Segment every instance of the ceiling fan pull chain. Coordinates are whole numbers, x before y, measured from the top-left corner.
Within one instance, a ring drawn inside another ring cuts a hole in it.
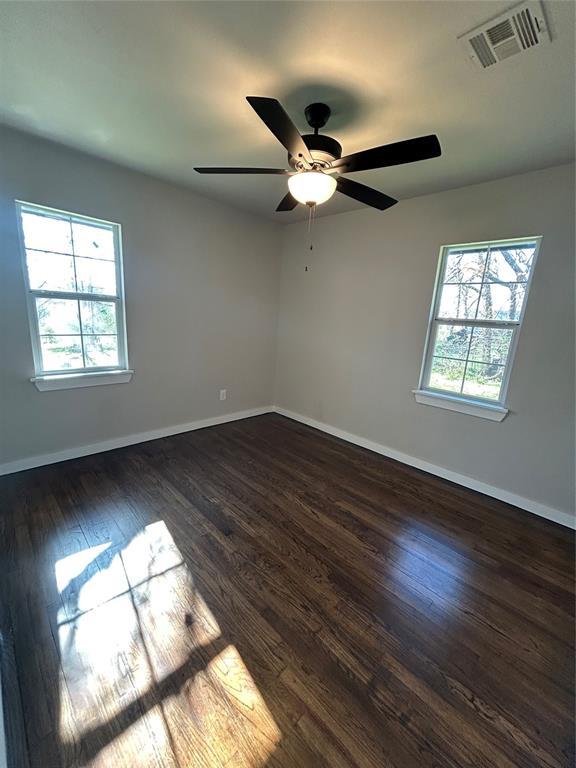
[[[308,224],[309,246],[309,250],[313,252],[313,245],[312,232],[315,214],[316,205],[312,203],[308,203],[309,211]],[[309,271],[308,265],[305,266],[305,272]]]

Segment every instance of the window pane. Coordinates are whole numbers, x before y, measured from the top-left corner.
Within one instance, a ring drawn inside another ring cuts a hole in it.
[[[37,373],[57,373],[65,371],[82,371],[88,368],[119,368],[119,352],[124,352],[124,338],[119,340],[117,320],[119,310],[123,311],[122,282],[116,278],[120,263],[116,260],[119,237],[119,225],[104,223],[78,215],[55,211],[26,203],[17,203],[21,224],[21,244],[25,250],[30,302],[37,313],[30,318],[34,335],[34,346],[40,353]]]
[[[83,336],[84,346],[87,367],[97,367],[118,366],[118,348],[116,336]]]
[[[434,388],[451,392],[460,392],[464,373],[465,365],[464,361],[446,359],[439,357],[433,357],[429,381],[429,386]]]
[[[482,281],[482,277],[484,272],[487,253],[486,249],[481,250],[467,251],[450,251],[447,257],[443,283],[478,283]]]
[[[55,371],[71,369],[83,368],[82,350],[80,336],[63,336],[51,335],[40,337],[42,354],[43,368],[46,371]]]
[[[27,248],[67,253],[72,254],[70,221],[52,217],[22,212],[22,223],[24,234],[25,244]]]
[[[504,365],[506,363],[512,338],[513,330],[508,328],[475,327],[473,331],[469,359],[473,361]]]
[[[96,226],[85,223],[78,223],[76,222],[72,224],[72,233],[74,245],[74,253],[77,255],[114,261],[114,241],[112,229],[101,226]]]
[[[76,286],[74,272],[73,257],[39,251],[27,250],[26,255],[30,289],[40,290],[63,291],[76,291]]]
[[[78,291],[87,293],[116,295],[116,274],[114,262],[88,258],[82,258],[76,257],[76,272]]]
[[[467,398],[501,401],[503,381],[508,378],[511,349],[527,297],[527,288],[539,240],[528,240],[507,243],[475,244],[443,248],[441,281],[436,289],[433,319],[428,346],[425,351],[427,379],[422,382],[422,386]]]
[[[483,285],[478,310],[478,319],[510,320],[518,320],[520,316],[526,289],[526,285],[521,283],[510,283],[508,284],[489,284]]]
[[[75,300],[70,300],[46,298],[40,298],[36,297],[36,305],[38,320],[40,334],[54,334],[58,335],[67,334],[78,334],[80,330],[78,314],[78,302]]]
[[[116,334],[116,308],[114,302],[90,301],[81,301],[80,305],[83,334]]]
[[[466,372],[466,376],[462,392],[463,394],[493,400],[498,400],[503,379],[504,366],[498,365],[486,365],[473,363],[469,363]]]
[[[471,334],[471,326],[450,325],[438,324],[436,334],[434,352],[434,356],[457,358],[465,360],[467,357]]]
[[[443,285],[441,289],[441,296],[439,312],[439,317],[452,318],[462,318],[466,319],[475,317],[480,291],[480,286],[476,285],[471,285],[462,284],[458,285]]]
[[[485,282],[527,282],[535,250],[535,244],[531,243],[522,247],[498,248],[491,251],[488,267],[485,278]]]

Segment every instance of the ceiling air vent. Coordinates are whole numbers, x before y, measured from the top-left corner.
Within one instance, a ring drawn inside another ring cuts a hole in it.
[[[464,47],[469,58],[480,67],[485,69],[515,55],[551,42],[550,36],[540,0],[526,0],[505,13],[457,38]]]

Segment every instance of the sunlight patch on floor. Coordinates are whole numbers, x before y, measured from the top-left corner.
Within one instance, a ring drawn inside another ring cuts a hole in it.
[[[279,744],[282,735],[259,690],[235,646],[229,645],[209,663],[206,672],[199,675],[195,681],[189,696],[193,698],[199,678],[208,678],[215,689],[226,700],[227,704],[241,720],[242,729],[237,724],[236,739],[231,739],[225,723],[217,720],[215,709],[211,712],[209,718],[212,737],[220,741],[226,740],[237,747],[242,746],[242,751],[251,755],[253,767],[263,765]]]
[[[61,593],[69,586],[71,582],[85,572],[89,565],[104,551],[110,546],[110,541],[99,545],[87,548],[58,560],[55,565],[55,574],[58,591]]]
[[[122,559],[125,571],[131,586],[135,585],[178,565],[183,564],[183,558],[163,520],[148,525],[135,536],[131,540],[121,551]]]
[[[65,748],[82,757],[81,765],[102,767],[151,766],[214,768],[222,766],[262,768],[280,741],[281,734],[237,648],[224,637],[217,621],[196,585],[164,521],[147,526],[122,548],[104,543],[58,561],[55,567],[62,605],[58,613],[57,637],[61,656],[61,691],[60,736]]]

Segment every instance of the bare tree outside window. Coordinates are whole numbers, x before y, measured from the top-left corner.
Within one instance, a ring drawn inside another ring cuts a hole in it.
[[[421,384],[423,388],[469,399],[485,400],[500,403],[504,398],[515,340],[519,328],[540,238],[526,240],[444,247],[442,251],[439,281],[437,285]]]

